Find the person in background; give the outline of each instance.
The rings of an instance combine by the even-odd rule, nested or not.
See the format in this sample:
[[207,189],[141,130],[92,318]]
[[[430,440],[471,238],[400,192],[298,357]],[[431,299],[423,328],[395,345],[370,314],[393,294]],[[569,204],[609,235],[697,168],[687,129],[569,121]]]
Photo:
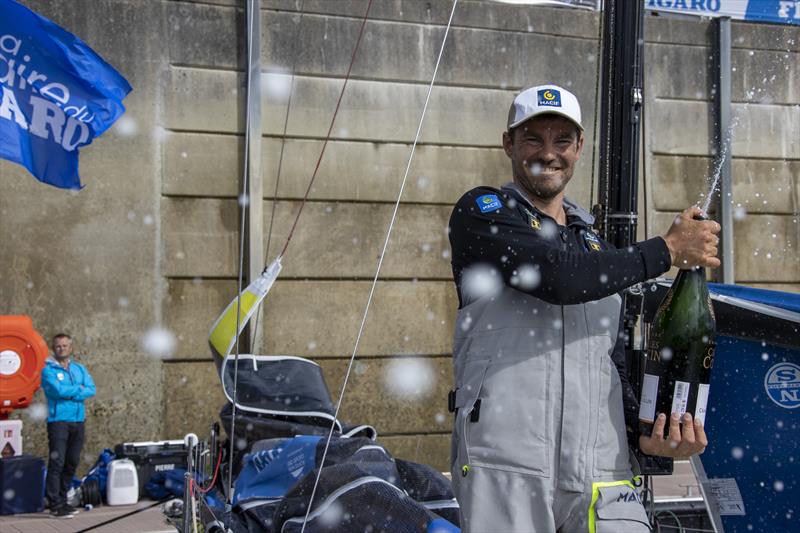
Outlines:
[[53,356],[47,359],[42,375],[42,386],[48,401],[48,413],[47,426],[49,458],[46,480],[46,493],[52,517],[69,518],[78,512],[66,502],[66,495],[72,479],[80,460],[84,437],[85,410],[83,401],[96,395],[96,387],[90,374],[86,368],[72,359],[73,349],[72,337],[61,332],[52,338]]

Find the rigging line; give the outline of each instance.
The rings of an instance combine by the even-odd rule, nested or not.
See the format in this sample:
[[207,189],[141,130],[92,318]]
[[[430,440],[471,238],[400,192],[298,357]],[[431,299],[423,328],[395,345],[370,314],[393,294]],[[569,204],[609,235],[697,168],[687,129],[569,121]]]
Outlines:
[[644,204],[644,238],[647,239],[650,237],[649,233],[648,216],[648,203],[649,201],[647,193],[647,156],[646,131],[646,93],[645,84],[643,81],[642,86],[641,128],[640,142],[641,144],[642,177]]
[[602,57],[603,9],[604,9],[602,1],[598,14],[598,31],[597,46],[595,60],[597,65],[596,70],[594,97],[594,120],[592,132],[593,136],[590,186],[590,194],[589,209],[593,209],[594,201],[595,168],[597,147],[599,142],[597,138],[598,128],[598,117],[600,113],[598,106],[600,87],[600,81]]
[[[299,53],[295,51],[292,63],[290,89],[288,99],[281,140],[281,146],[278,161],[278,165],[271,212],[266,247],[264,257],[265,270],[266,270],[268,261],[274,223],[278,193],[282,167],[288,122],[290,114],[295,83],[297,60]],[[299,43],[302,27],[305,0],[302,0],[300,7],[300,13],[297,28],[293,42]],[[257,309],[253,327],[253,331],[257,333],[261,311],[263,306],[259,305]]]
[[[243,280],[243,271],[245,236],[245,230],[247,215],[246,203],[248,188],[249,164],[250,122],[251,110],[250,87],[251,78],[253,74],[250,68],[253,52],[253,30],[256,22],[260,24],[260,13],[253,14],[253,0],[248,0],[247,21],[246,19],[247,31],[248,88],[246,108],[244,161],[242,185],[240,237],[236,305],[236,335],[234,365],[234,374],[229,461],[233,461],[236,440],[235,435],[238,377],[238,367],[240,351],[240,346],[241,306],[241,299]],[[233,498],[233,468],[229,468],[227,486],[228,500],[227,511],[232,506]]]
[[373,0],[369,0],[367,6],[357,39],[337,103],[319,156],[317,161],[302,202],[289,233],[283,248],[278,257],[282,257],[285,253],[293,236],[294,232],[315,180],[323,158],[343,97],[346,87],[348,83],[355,60],[363,35],[365,27]]
[[612,131],[613,123],[612,119],[614,111],[611,107],[610,102],[611,96],[614,91],[614,81],[610,75],[616,67],[615,58],[617,43],[615,38],[616,26],[616,15],[615,2],[608,2],[603,13],[605,17],[605,9],[610,10],[609,21],[609,31],[604,33],[609,36],[607,41],[608,49],[608,59],[607,78],[604,89],[605,100],[607,100],[605,138],[605,148],[606,160],[601,163],[604,165],[603,180],[604,191],[598,191],[598,202],[606,207],[602,210],[603,215],[602,226],[606,235],[608,231],[608,211],[607,207],[610,201],[610,187],[612,162],[617,157],[612,146]]
[[429,102],[454,16],[458,0],[453,0],[452,7],[425,100],[407,164],[389,224],[370,290],[353,350],[349,360],[334,414],[334,421],[331,425],[317,472],[300,533],[304,533],[315,495],[321,476],[322,471],[344,396],[360,341],[362,337],[370,307],[388,246],[400,204],[422,128]]

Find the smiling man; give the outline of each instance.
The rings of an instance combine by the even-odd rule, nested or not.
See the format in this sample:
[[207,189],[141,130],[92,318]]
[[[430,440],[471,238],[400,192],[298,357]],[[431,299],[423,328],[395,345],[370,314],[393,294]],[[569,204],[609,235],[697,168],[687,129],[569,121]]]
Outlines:
[[692,220],[700,211],[695,207],[684,210],[665,234],[618,251],[594,233],[592,216],[564,195],[585,144],[579,102],[572,93],[553,84],[526,89],[514,97],[502,145],[511,162],[513,181],[498,189],[482,186],[466,193],[455,206],[449,224],[453,272],[459,298],[453,349],[455,385],[448,404],[456,414],[453,434],[452,465],[453,485],[461,507],[462,529],[467,532],[590,533],[636,533],[650,531],[645,512],[634,487],[628,444],[650,454],[683,457],[702,452],[708,442],[701,424],[687,418],[681,429],[677,418],[670,419],[668,440],[663,437],[667,418],[661,413],[649,438],[638,438],[638,398],[628,383],[621,335],[621,299],[618,293],[631,285],[663,274],[671,265],[717,267],[717,222]]

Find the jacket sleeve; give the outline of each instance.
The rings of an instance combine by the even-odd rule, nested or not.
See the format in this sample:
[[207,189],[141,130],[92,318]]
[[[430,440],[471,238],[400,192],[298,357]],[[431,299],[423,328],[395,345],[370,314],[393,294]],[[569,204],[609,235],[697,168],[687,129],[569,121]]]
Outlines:
[[[481,264],[488,265],[500,273],[506,284],[554,305],[566,305],[589,302],[614,294],[629,286],[661,274],[669,269],[671,261],[667,245],[660,236],[637,243],[625,249],[613,249],[592,253],[563,251],[557,244],[552,233],[557,230],[552,223],[537,230],[530,227],[514,208],[507,205],[510,201],[491,188],[476,188],[462,196],[451,215],[449,227],[453,266],[457,276],[471,265]],[[533,267],[538,273],[539,282],[534,286],[523,287],[513,282],[522,266]],[[497,194],[503,205],[498,210],[482,213],[476,199],[485,194]],[[461,280],[455,279],[460,286]]]
[[620,314],[620,321],[617,340],[614,348],[611,354],[612,361],[616,367],[621,383],[624,414],[628,444],[634,449],[638,449],[639,425],[638,418],[639,408],[638,395],[630,383],[629,374],[627,367],[625,350],[624,313],[624,308]]
[[85,367],[83,367],[83,380],[78,392],[74,399],[77,400],[84,400],[93,397],[96,393],[96,387],[91,375]]
[[78,385],[73,385],[63,380],[57,379],[57,371],[46,365],[42,372],[41,384],[46,396],[52,400],[74,399],[81,389]]

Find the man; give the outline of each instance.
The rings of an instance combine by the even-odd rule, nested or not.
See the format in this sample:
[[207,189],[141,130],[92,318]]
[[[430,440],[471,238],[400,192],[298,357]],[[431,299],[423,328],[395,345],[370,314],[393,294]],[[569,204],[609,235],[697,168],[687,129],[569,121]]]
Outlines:
[[680,419],[670,419],[669,440],[664,439],[665,416],[657,418],[652,437],[635,440],[638,408],[624,368],[624,349],[620,335],[620,290],[666,272],[672,265],[717,267],[717,222],[692,220],[701,211],[690,207],[679,216],[664,236],[646,240],[623,250],[612,249],[592,230],[593,216],[564,196],[584,145],[579,103],[573,94],[554,85],[529,88],[517,95],[511,107],[502,145],[511,162],[513,181],[499,189],[481,186],[465,194],[457,203],[449,223],[454,277],[460,300],[453,347],[455,386],[449,405],[456,413],[453,437],[452,472],[455,492],[461,507],[464,532],[618,533],[650,531],[645,512],[633,484],[626,436],[645,453],[683,458],[702,451],[708,442],[701,425],[686,417],[681,434]]
[[82,365],[72,360],[73,345],[71,336],[60,332],[52,338],[53,356],[48,359],[42,373],[42,386],[48,401],[48,419],[47,423],[49,454],[49,458],[46,481],[46,494],[52,515],[61,518],[69,518],[78,511],[66,503],[66,494],[80,460],[84,436],[84,424],[85,418],[84,401],[94,396],[96,392],[95,385],[87,369]]

